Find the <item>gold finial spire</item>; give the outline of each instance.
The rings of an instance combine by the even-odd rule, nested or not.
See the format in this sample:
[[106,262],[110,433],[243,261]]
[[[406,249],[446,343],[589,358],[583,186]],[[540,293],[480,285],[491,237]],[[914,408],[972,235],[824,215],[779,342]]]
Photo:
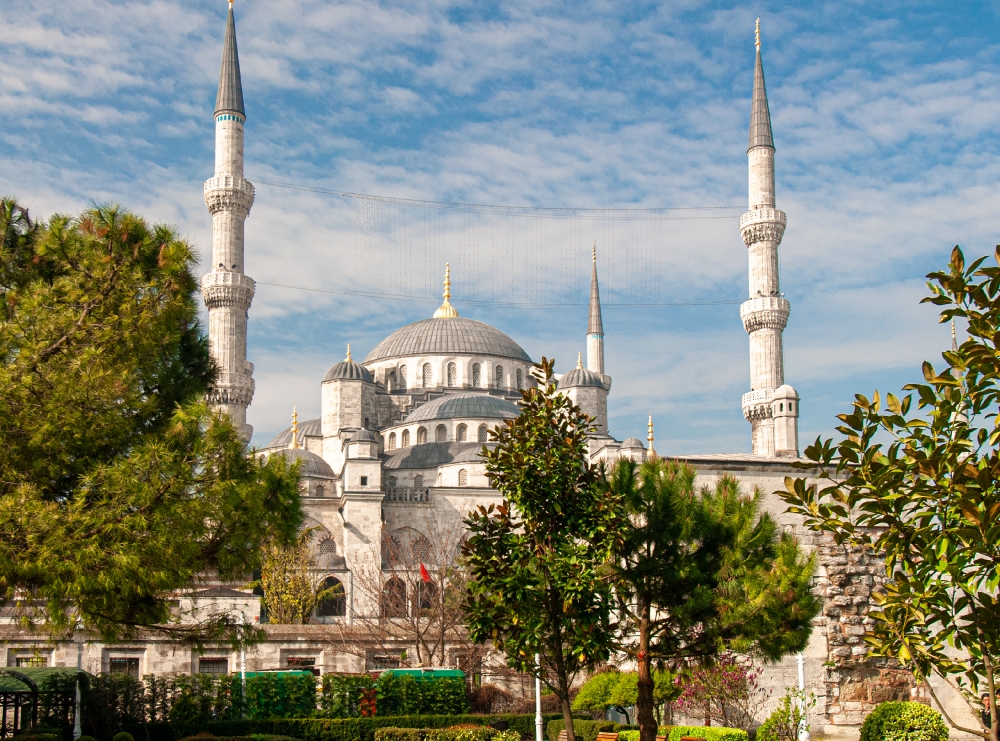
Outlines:
[[578,352],[578,362],[576,368],[578,369],[582,369],[582,352]]
[[647,436],[648,446],[648,454],[649,458],[655,458],[656,454],[654,446],[654,426],[652,416],[650,413],[648,423],[648,432]]
[[346,361],[350,361],[352,360],[351,353],[351,347],[350,343],[347,343]]
[[756,50],[759,52],[761,44],[760,35],[760,19],[759,16],[756,20],[755,38],[755,42]]
[[290,445],[290,449],[299,449],[300,447],[298,440],[298,435],[299,431],[298,426],[298,422],[297,407],[293,407],[292,424],[292,437]]
[[956,327],[954,317],[951,321],[951,327],[952,349],[953,352],[957,351],[957,342]]
[[450,289],[451,285],[450,276],[450,264],[446,261],[446,266],[444,284],[443,303],[435,312],[433,318],[457,318],[459,314],[450,303],[451,292]]
[[595,241],[592,248],[592,262],[596,264],[596,241]]

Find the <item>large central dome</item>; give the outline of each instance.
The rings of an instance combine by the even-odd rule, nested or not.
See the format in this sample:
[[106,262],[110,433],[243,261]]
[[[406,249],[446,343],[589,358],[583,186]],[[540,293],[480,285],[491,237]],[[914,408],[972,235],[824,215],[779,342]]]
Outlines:
[[428,355],[482,355],[531,362],[530,358],[516,342],[499,330],[479,321],[457,316],[424,319],[403,327],[393,333],[376,346],[362,362],[369,364],[395,358]]

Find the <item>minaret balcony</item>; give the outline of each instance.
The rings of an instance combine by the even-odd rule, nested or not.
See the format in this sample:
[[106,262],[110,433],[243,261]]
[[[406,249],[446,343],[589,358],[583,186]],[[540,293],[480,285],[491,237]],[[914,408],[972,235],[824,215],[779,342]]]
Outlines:
[[740,307],[740,315],[747,333],[751,333],[763,329],[772,329],[783,330],[786,326],[790,311],[790,304],[788,300],[780,296],[761,296],[742,303]]
[[769,242],[780,243],[787,224],[787,216],[782,210],[765,208],[763,209],[752,209],[741,216],[740,221],[741,235],[746,246],[761,242]]
[[211,309],[223,307],[236,307],[245,311],[249,309],[255,290],[255,281],[251,278],[242,273],[227,271],[213,271],[202,276],[201,281],[202,295],[207,308]]
[[744,416],[749,421],[753,421],[771,418],[773,413],[772,406],[774,389],[760,389],[743,394],[741,404]]
[[239,214],[246,218],[253,204],[255,191],[251,182],[243,178],[228,176],[220,176],[207,179],[204,184],[204,198],[209,211],[213,215],[221,211],[229,211]]
[[210,404],[233,404],[243,406],[248,406],[253,398],[255,383],[252,377],[242,374],[219,371],[215,381],[207,394],[207,399]]

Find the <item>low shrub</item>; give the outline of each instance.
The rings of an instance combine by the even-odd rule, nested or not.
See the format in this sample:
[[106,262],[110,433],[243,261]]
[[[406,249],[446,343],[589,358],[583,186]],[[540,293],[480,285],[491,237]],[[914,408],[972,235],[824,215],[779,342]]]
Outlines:
[[[619,724],[609,721],[578,720],[574,719],[573,724],[574,733],[578,741],[596,741],[598,732],[613,732]],[[545,727],[549,741],[558,741],[560,732],[565,729],[565,721],[560,717],[559,719],[550,721]]]
[[77,741],[97,741],[93,736],[83,735],[81,735]]
[[879,704],[865,719],[861,728],[860,741],[947,741],[949,734],[948,728],[938,711],[920,703],[891,701]]
[[374,734],[374,741],[421,741],[425,729],[388,727],[377,729]]
[[748,734],[745,730],[724,727],[690,726],[674,726],[669,729],[668,737],[668,741],[679,741],[683,737],[690,737],[703,738],[707,741],[748,741]]
[[623,730],[618,732],[619,741],[639,741],[640,732],[636,730]]
[[133,735],[127,732],[122,731],[114,735],[112,741],[134,741]]

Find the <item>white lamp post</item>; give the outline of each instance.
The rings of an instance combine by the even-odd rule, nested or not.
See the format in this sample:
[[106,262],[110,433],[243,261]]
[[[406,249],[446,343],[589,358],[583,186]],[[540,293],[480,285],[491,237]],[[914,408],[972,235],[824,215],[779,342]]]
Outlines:
[[804,695],[805,691],[804,664],[804,655],[800,652],[797,657],[798,675],[798,687],[800,692],[800,696],[798,700],[800,709],[801,717],[798,733],[798,741],[810,741],[810,735],[806,718],[807,706]]
[[[536,716],[535,720],[536,730],[536,741],[543,741],[543,723],[541,701],[541,683],[540,676],[536,676],[535,680],[536,710]],[[536,666],[540,673],[540,657],[537,652],[535,656],[536,662]]]
[[75,741],[82,736],[81,685],[83,637],[81,621],[78,619],[76,624],[75,639],[77,646],[77,667],[75,697],[73,738]]

